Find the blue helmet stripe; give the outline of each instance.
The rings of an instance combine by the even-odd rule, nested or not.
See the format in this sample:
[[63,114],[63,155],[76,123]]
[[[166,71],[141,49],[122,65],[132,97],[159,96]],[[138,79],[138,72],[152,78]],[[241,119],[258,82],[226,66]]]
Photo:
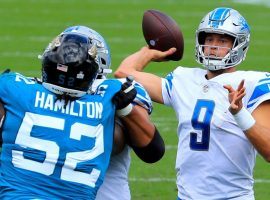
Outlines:
[[211,15],[209,21],[209,25],[213,26],[214,27],[218,27],[219,25],[223,25],[224,21],[228,16],[228,14],[231,9],[229,8],[219,8],[215,10]]
[[214,12],[213,13],[210,17],[210,20],[217,20],[221,21],[227,18],[227,15],[230,10],[230,8],[220,8],[218,9]]

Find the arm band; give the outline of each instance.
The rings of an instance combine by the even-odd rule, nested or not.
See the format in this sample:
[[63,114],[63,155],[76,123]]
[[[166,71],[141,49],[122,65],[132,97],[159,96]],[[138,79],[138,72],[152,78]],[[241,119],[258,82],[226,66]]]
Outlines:
[[133,107],[134,106],[130,103],[131,104],[127,104],[129,105],[119,110],[116,110],[116,115],[119,117],[124,117],[128,115],[132,111]]
[[155,127],[155,132],[153,137],[151,141],[147,146],[143,147],[136,147],[132,146],[133,149],[137,156],[143,161],[147,163],[154,163],[160,160],[163,156],[165,152],[165,146],[164,142],[157,129]]
[[241,130],[245,131],[249,129],[255,124],[255,120],[252,116],[247,110],[247,109],[243,107],[239,112],[234,115],[233,116],[238,125]]

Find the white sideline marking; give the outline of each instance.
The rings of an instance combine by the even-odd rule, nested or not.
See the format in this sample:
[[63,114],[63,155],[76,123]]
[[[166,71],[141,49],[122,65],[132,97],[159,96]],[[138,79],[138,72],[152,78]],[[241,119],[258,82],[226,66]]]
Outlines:
[[255,183],[270,183],[270,180],[268,179],[257,179],[256,178]]
[[129,178],[129,181],[136,182],[174,182],[177,180],[174,178]]
[[[137,182],[176,182],[176,178],[138,178],[132,177],[128,179],[130,180],[128,181]],[[255,183],[270,183],[270,179],[257,179],[256,178]]]
[[269,8],[270,4],[269,0],[234,0],[234,2],[239,3],[251,4],[255,4],[259,5],[259,4],[268,6]]
[[178,147],[177,145],[165,145],[166,150],[175,149],[179,148]]

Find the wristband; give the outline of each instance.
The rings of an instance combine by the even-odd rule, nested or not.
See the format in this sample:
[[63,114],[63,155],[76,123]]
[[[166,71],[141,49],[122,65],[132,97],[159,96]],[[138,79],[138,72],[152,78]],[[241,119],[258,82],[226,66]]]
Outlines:
[[234,115],[233,116],[238,125],[241,130],[245,131],[249,129],[255,124],[255,120],[252,116],[248,111],[247,109],[243,107],[239,112]]
[[121,109],[117,110],[116,111],[117,116],[120,117],[124,117],[128,115],[132,111],[133,107],[133,105],[131,104],[127,104],[129,105]]

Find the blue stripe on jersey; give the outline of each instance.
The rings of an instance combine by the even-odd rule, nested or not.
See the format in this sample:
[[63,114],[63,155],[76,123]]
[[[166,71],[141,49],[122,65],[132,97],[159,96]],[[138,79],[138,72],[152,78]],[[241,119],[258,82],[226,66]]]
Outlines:
[[146,109],[149,115],[150,114],[152,113],[153,106],[152,108],[152,103],[148,101],[150,100],[143,97],[144,96],[137,95],[135,99],[133,100],[133,104],[139,105],[140,106]]
[[220,8],[216,9],[210,16],[209,19],[209,25],[211,25],[213,27],[218,28],[219,25],[223,25],[223,24],[225,20],[229,15],[229,11],[232,9],[229,8]]
[[265,94],[270,93],[270,81],[267,82],[257,86],[256,87],[254,90],[252,95],[251,96],[251,97],[248,102],[247,108],[249,108],[253,106],[256,102],[256,100],[260,97]]
[[255,100],[254,102],[250,102],[247,106],[247,108],[249,108],[253,106],[256,102]]
[[266,79],[262,79],[258,82],[270,81],[270,78],[264,78]]
[[172,88],[172,84],[173,74],[172,72],[168,74],[165,79],[167,80],[166,83],[165,88],[166,86],[166,90],[167,92],[169,97],[171,98],[170,92]]

